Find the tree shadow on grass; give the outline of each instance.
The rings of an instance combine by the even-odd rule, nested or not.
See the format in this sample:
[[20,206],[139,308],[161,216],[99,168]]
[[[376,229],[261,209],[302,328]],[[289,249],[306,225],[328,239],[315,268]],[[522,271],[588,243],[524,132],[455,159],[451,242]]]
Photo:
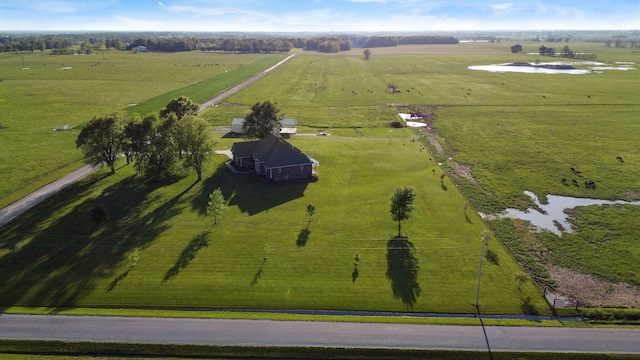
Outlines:
[[354,265],[354,268],[351,275],[352,281],[353,282],[355,282],[357,279],[359,275],[358,265],[356,262]]
[[465,212],[464,216],[465,215],[466,222],[470,224],[473,224],[472,220],[471,220],[467,214]]
[[526,315],[539,315],[539,311],[537,309],[534,304],[532,304],[530,296],[522,299],[521,308],[522,313]]
[[444,191],[448,191],[448,187],[443,183],[441,183],[441,187]]
[[198,252],[203,248],[209,246],[209,230],[201,233],[192,239],[189,243],[183,250],[179,256],[176,262],[165,274],[163,280],[165,282],[177,276],[180,271],[189,265],[191,261],[195,258]]
[[308,228],[304,228],[299,232],[298,237],[296,241],[296,245],[299,247],[304,247],[306,244],[309,238],[311,232]]
[[[50,218],[51,214],[55,213],[59,209],[68,206],[69,204],[86,195],[89,190],[101,181],[110,176],[110,173],[104,172],[100,172],[88,176],[69,186],[64,190],[54,195],[37,205],[31,210],[24,213],[3,226],[0,230],[0,249],[6,249],[14,252],[20,242],[24,240],[27,235],[33,233],[34,229],[38,228],[38,224]],[[68,195],[73,193],[73,197]]]
[[125,279],[134,267],[132,265],[128,270],[119,275],[106,287],[105,291],[108,292],[112,291],[117,285],[119,282]]
[[265,256],[257,272],[255,273],[250,285],[252,287],[256,285],[263,274],[263,267],[267,259],[267,257]]
[[298,180],[275,183],[263,181],[252,175],[232,173],[223,163],[216,170],[212,176],[204,180],[204,185],[200,194],[197,195],[192,203],[192,207],[202,215],[206,214],[206,206],[209,194],[216,188],[220,188],[226,200],[228,206],[237,206],[241,211],[250,215],[254,215],[268,210],[274,207],[299,198],[303,196],[306,189],[309,184],[308,180]]
[[[57,196],[45,202],[35,213],[24,218],[9,230],[21,237],[20,246],[13,252],[0,257],[0,306],[40,306],[64,308],[77,306],[85,296],[95,291],[98,280],[113,274],[122,264],[128,253],[134,249],[144,249],[170,227],[168,220],[179,214],[184,208],[184,192],[167,201],[153,191],[166,184],[151,184],[139,177],[131,176],[107,188],[97,198],[87,198],[69,210],[64,209],[87,194],[93,186],[86,186],[85,192],[76,193],[77,187],[70,187]],[[111,219],[99,225],[91,221],[90,210],[97,203],[105,204]],[[56,219],[44,227],[39,223],[62,211],[67,212]],[[121,274],[116,279],[114,287],[126,277]],[[3,227],[0,231],[0,237],[6,231]]]
[[413,243],[409,241],[407,237],[397,236],[387,241],[387,269],[386,276],[390,280],[394,299],[400,299],[408,308],[412,308],[421,293],[421,289],[418,282],[418,277],[419,267],[418,260],[415,256],[415,249]]

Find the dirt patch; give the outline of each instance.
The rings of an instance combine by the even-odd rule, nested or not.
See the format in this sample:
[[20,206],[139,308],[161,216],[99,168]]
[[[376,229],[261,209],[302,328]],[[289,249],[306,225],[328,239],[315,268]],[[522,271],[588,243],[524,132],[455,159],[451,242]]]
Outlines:
[[472,176],[470,167],[460,164],[453,160],[452,156],[448,156],[441,144],[436,138],[434,134],[428,131],[424,131],[430,144],[434,147],[439,155],[447,157],[447,162],[451,167],[454,173],[459,176],[467,179],[475,185],[480,186],[477,180]]
[[463,165],[451,160],[450,163],[455,174],[461,177],[463,177],[467,179],[472,183],[475,185],[480,186],[480,185],[477,181],[471,174],[471,168],[467,166]]
[[573,270],[557,266],[551,265],[547,267],[551,276],[558,286],[556,290],[558,293],[574,301],[579,301],[580,305],[593,306],[615,306],[632,307],[636,308],[640,307],[640,290],[627,284],[609,282],[598,278],[594,276],[580,273]]
[[428,132],[427,133],[427,137],[429,142],[436,150],[438,154],[443,156],[447,156],[447,155],[439,141],[438,141],[432,133]]

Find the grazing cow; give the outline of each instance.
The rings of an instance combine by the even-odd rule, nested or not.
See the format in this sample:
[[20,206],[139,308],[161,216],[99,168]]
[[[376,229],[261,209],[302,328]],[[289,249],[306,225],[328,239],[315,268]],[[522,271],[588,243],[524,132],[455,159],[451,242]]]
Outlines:
[[591,180],[588,180],[584,182],[585,186],[586,187],[591,189],[595,189],[596,187],[596,186],[595,182]]
[[624,162],[623,158],[619,156],[616,157],[617,161],[622,162]]
[[567,179],[565,178],[564,177],[561,181],[562,184],[567,185]]
[[583,172],[581,171],[579,171],[572,167],[570,169],[574,174],[579,175]]
[[572,183],[576,186],[578,186],[578,182],[574,179],[572,179]]

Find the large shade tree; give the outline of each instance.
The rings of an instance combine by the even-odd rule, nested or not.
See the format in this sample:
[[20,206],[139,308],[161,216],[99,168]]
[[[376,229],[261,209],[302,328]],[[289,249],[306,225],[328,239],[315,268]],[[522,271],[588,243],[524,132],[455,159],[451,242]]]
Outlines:
[[242,127],[242,136],[248,139],[253,138],[257,138],[261,139],[273,133],[275,128],[276,130],[280,124],[282,117],[280,109],[273,103],[269,101],[264,102],[258,102],[253,105],[251,109],[251,113],[245,118],[245,121]]
[[177,132],[178,145],[180,149],[184,151],[184,167],[193,169],[197,174],[199,182],[202,178],[202,173],[208,157],[213,149],[214,143],[211,138],[208,124],[203,118],[191,115],[179,120]]
[[197,115],[199,110],[199,104],[193,101],[189,98],[185,96],[180,96],[180,97],[173,99],[169,102],[167,106],[160,111],[160,116],[164,118],[170,114],[174,114],[179,120],[187,116],[192,115]]
[[127,133],[130,137],[135,161],[135,167],[137,171],[159,181],[169,176],[177,162],[177,150],[178,148],[176,139],[177,125],[177,119],[175,115],[171,115],[165,118],[160,118],[157,113],[150,113],[144,117],[141,121],[133,122],[127,129]]
[[124,113],[116,113],[105,116],[94,117],[80,132],[76,140],[76,145],[83,153],[85,163],[95,166],[105,164],[110,167],[111,173],[115,173],[115,164],[119,155],[122,153],[124,145],[124,127],[125,119],[128,115]]
[[408,186],[404,186],[404,187],[396,189],[391,199],[390,210],[391,215],[393,220],[398,222],[398,237],[402,236],[401,235],[401,224],[403,220],[407,220],[412,214],[414,210],[413,204],[416,196],[416,191],[412,187]]

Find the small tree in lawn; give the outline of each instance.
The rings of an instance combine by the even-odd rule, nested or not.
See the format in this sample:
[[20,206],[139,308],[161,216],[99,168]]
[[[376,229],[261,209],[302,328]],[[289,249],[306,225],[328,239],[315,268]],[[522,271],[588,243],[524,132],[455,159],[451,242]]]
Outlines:
[[365,55],[365,60],[369,60],[371,55],[371,53],[370,49],[366,49],[363,51],[364,57]]
[[527,274],[521,271],[515,274],[514,277],[517,283],[518,290],[521,292],[522,292],[522,286],[528,281],[528,277]]
[[224,197],[220,188],[216,188],[209,196],[209,200],[207,204],[207,215],[214,217],[214,222],[213,226],[217,224],[217,217],[220,216],[225,209],[226,208],[225,201]]
[[414,208],[413,203],[417,194],[413,188],[408,186],[404,186],[403,188],[396,188],[395,192],[391,198],[390,211],[393,220],[398,222],[398,236],[401,236],[401,222],[408,219],[412,215]]
[[308,217],[307,227],[307,229],[312,221],[312,218],[315,213],[315,207],[313,204],[309,203],[306,208],[306,213]]

